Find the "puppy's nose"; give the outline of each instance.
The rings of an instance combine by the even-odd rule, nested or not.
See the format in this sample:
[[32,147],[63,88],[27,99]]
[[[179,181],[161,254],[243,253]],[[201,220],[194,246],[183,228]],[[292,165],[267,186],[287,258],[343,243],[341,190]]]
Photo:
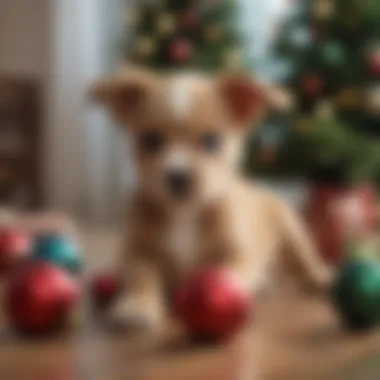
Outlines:
[[192,188],[193,183],[191,174],[185,171],[172,171],[167,174],[166,182],[169,189],[171,193],[177,196],[185,196],[189,194]]

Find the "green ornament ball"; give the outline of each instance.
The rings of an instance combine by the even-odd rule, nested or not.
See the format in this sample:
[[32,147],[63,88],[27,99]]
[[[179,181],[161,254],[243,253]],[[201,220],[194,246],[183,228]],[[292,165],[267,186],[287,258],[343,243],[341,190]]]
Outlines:
[[81,271],[82,265],[82,260],[77,246],[64,235],[56,234],[48,234],[37,237],[33,251],[33,259],[44,261],[62,268],[72,273],[77,273]]
[[343,46],[337,42],[333,41],[334,42],[328,42],[323,46],[322,51],[322,57],[325,63],[331,66],[337,66],[341,64],[344,60],[345,54]]
[[371,260],[353,260],[342,268],[335,285],[333,291],[334,304],[342,319],[349,328],[357,330],[360,329],[368,329],[377,325],[380,320],[380,264]]

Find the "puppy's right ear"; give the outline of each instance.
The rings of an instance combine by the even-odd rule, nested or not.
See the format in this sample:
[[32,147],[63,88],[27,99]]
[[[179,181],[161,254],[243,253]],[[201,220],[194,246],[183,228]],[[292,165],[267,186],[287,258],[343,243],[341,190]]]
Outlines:
[[97,103],[104,104],[109,110],[113,117],[119,122],[130,122],[137,118],[142,108],[148,92],[151,81],[147,74],[133,70],[124,69],[114,75],[99,81],[92,86],[90,90],[90,99]]

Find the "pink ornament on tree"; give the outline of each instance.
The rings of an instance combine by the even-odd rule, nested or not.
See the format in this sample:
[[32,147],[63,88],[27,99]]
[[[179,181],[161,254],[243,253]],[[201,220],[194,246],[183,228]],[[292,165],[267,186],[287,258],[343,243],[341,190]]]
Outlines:
[[193,47],[189,42],[188,40],[182,38],[176,40],[170,45],[169,50],[169,56],[170,58],[174,63],[181,64],[185,63],[189,61],[193,53]]
[[377,49],[372,51],[368,54],[367,59],[367,65],[369,73],[377,77],[380,77],[380,48]]

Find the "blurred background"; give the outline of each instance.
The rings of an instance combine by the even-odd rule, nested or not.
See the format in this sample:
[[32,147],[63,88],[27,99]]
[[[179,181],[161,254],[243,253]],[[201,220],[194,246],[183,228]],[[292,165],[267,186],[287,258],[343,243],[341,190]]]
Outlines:
[[[93,79],[113,69],[129,50],[129,43],[134,41],[144,51],[144,39],[132,38],[134,34],[134,12],[139,12],[132,3],[125,0],[34,0],[0,0],[0,93],[1,157],[0,161],[1,201],[21,206],[36,206],[73,212],[94,221],[108,221],[117,218],[125,187],[133,178],[132,168],[128,159],[128,149],[116,130],[108,127],[109,121],[100,113],[87,105],[86,89]],[[279,18],[288,4],[279,0],[265,2],[244,0],[240,4],[241,18],[238,22],[235,15],[224,12],[222,18],[217,15],[215,26],[194,9],[194,15],[199,29],[210,29],[207,33],[217,35],[233,23],[235,29],[246,33],[237,42],[241,43],[241,53],[247,53],[249,59],[256,62],[259,71],[268,76],[269,43]],[[147,20],[146,28],[150,22],[160,24],[164,34],[173,27],[175,9],[167,8],[153,17],[157,20]],[[139,3],[154,6],[155,1]]]
[[124,191],[133,180],[133,167],[128,155],[128,143],[101,113],[88,105],[86,90],[93,79],[111,70],[126,58],[159,70],[194,68],[212,72],[225,68],[247,70],[263,80],[279,82],[293,96],[293,110],[287,114],[271,114],[260,127],[252,130],[244,155],[243,168],[248,175],[262,178],[292,200],[297,202],[309,194],[309,189],[328,184],[343,191],[368,182],[376,184],[380,177],[380,151],[377,147],[380,136],[380,40],[379,3],[375,0],[267,0],[209,0],[205,1],[111,0],[0,0],[0,192],[2,204],[63,210],[97,222],[107,222],[118,219]]
[[[194,69],[212,73],[221,70],[244,70],[263,81],[274,82],[287,91],[293,102],[287,113],[270,113],[260,126],[253,126],[242,153],[242,171],[250,178],[262,181],[301,210],[323,258],[338,268],[353,257],[353,266],[342,266],[350,272],[343,279],[341,297],[344,305],[371,325],[378,326],[380,290],[380,241],[377,230],[380,213],[377,204],[380,175],[380,0],[0,0],[0,225],[2,209],[49,210],[54,218],[31,219],[24,223],[37,229],[60,229],[61,223],[54,221],[56,210],[101,228],[84,234],[87,270],[110,262],[110,255],[118,252],[113,225],[119,222],[126,190],[134,182],[134,170],[128,142],[102,111],[90,105],[87,96],[89,84],[126,60],[158,70]],[[278,355],[266,355],[264,366],[278,371],[281,378],[308,378],[312,370],[326,378],[322,368],[350,364],[343,379],[358,379],[359,375],[351,370],[352,360],[359,351],[369,359],[360,368],[376,367],[376,376],[359,378],[378,378],[377,364],[379,333],[364,335],[368,340],[342,333],[330,307],[305,297],[301,299],[286,298],[276,301],[259,316],[259,330],[271,332],[262,342]],[[83,345],[78,342],[80,361],[88,363],[92,374],[99,369],[95,364],[109,361],[111,370],[120,371],[114,360],[130,366],[118,344],[109,356],[98,350],[98,342]],[[2,361],[24,376],[25,368],[18,363],[37,363],[34,346],[29,360],[29,350],[11,348]],[[64,370],[71,359],[57,351],[56,355]],[[71,244],[53,240],[53,251],[63,245],[72,253]],[[45,350],[39,357],[50,366],[54,361],[47,360]],[[365,264],[354,261],[359,257],[365,257]],[[12,245],[19,242],[10,235]]]

